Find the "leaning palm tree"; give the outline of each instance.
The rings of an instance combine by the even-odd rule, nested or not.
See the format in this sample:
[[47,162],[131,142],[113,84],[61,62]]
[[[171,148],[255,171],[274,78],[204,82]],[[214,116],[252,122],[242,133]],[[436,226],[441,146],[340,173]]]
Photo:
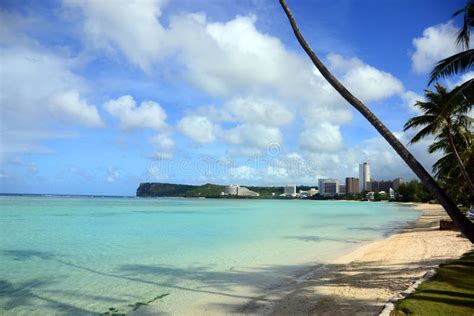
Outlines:
[[365,104],[357,98],[338,80],[334,76],[320,60],[306,41],[302,35],[290,10],[285,0],[279,0],[282,7],[288,18],[295,35],[298,41],[313,63],[323,76],[334,88],[338,93],[367,119],[394,149],[420,179],[424,185],[442,205],[455,224],[459,227],[462,233],[474,244],[474,224],[465,217],[456,205],[440,187],[432,177],[406,148],[370,110]]
[[453,155],[463,177],[474,195],[474,183],[466,169],[464,162],[455,143],[454,135],[469,135],[461,131],[469,131],[471,126],[471,119],[467,114],[472,107],[472,100],[459,94],[452,95],[441,84],[435,84],[436,91],[425,90],[425,96],[426,102],[419,101],[414,105],[422,110],[424,114],[412,118],[408,120],[404,127],[404,131],[411,129],[422,127],[409,142],[413,144],[430,135],[441,136],[448,140],[449,148]]
[[459,31],[456,39],[456,43],[465,49],[465,50],[444,59],[438,62],[432,71],[429,83],[430,84],[442,77],[448,77],[457,74],[465,73],[473,68],[474,62],[474,49],[469,49],[470,41],[470,30],[474,25],[474,0],[469,0],[464,8],[457,11],[453,14],[453,17],[458,15],[464,13],[463,25]]

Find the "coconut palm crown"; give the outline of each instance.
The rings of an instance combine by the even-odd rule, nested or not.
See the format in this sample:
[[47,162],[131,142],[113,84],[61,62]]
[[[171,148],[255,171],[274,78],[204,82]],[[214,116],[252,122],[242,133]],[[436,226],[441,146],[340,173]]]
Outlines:
[[457,74],[465,73],[473,69],[474,61],[474,49],[470,49],[470,31],[474,24],[474,0],[469,0],[465,7],[455,12],[452,16],[456,16],[460,14],[464,14],[463,25],[459,31],[455,42],[466,50],[463,51],[448,57],[438,62],[431,73],[429,85],[442,77],[448,77]]

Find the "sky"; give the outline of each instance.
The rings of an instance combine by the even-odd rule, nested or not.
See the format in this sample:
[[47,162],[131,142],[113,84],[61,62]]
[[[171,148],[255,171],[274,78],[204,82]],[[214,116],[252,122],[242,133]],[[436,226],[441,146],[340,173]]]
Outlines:
[[[358,177],[358,163],[369,161],[373,179],[415,178],[412,173],[369,123],[337,94],[314,67],[297,43],[284,13],[276,0],[221,0],[203,1],[181,0],[93,0],[35,1],[1,0],[0,6],[0,193],[134,195],[140,182],[162,182],[196,184],[208,183],[254,185],[317,184],[318,178]],[[465,1],[423,0],[324,0],[304,1],[288,0],[302,33],[331,71],[386,124],[405,145],[415,131],[403,132],[403,125],[411,117],[419,114],[413,104],[423,98],[430,70],[437,61],[459,51],[454,40],[462,19],[451,16]],[[429,139],[407,147],[429,171],[439,155],[427,154]],[[474,76],[471,72],[441,82],[451,88]]]

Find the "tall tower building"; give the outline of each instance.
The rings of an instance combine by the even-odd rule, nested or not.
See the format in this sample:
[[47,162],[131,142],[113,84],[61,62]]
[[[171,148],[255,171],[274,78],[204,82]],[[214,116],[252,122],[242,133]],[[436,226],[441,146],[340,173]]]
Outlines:
[[365,163],[359,164],[359,191],[361,192],[366,191],[368,190],[367,185],[370,180],[370,168],[368,163],[367,162],[363,162]]

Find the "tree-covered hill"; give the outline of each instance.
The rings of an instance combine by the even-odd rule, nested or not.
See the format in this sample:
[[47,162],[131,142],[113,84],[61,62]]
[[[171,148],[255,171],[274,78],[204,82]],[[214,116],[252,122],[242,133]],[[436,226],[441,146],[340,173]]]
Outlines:
[[[209,184],[199,185],[171,184],[170,183],[141,183],[138,188],[136,195],[140,197],[215,197],[221,197],[221,194],[224,190],[224,185]],[[270,187],[258,186],[246,186],[248,189],[259,193],[261,198],[272,197],[274,192],[276,197],[283,193],[283,187],[276,187],[268,186]],[[305,186],[297,186],[297,190],[307,190],[311,187]],[[228,198],[230,196],[224,196]]]

